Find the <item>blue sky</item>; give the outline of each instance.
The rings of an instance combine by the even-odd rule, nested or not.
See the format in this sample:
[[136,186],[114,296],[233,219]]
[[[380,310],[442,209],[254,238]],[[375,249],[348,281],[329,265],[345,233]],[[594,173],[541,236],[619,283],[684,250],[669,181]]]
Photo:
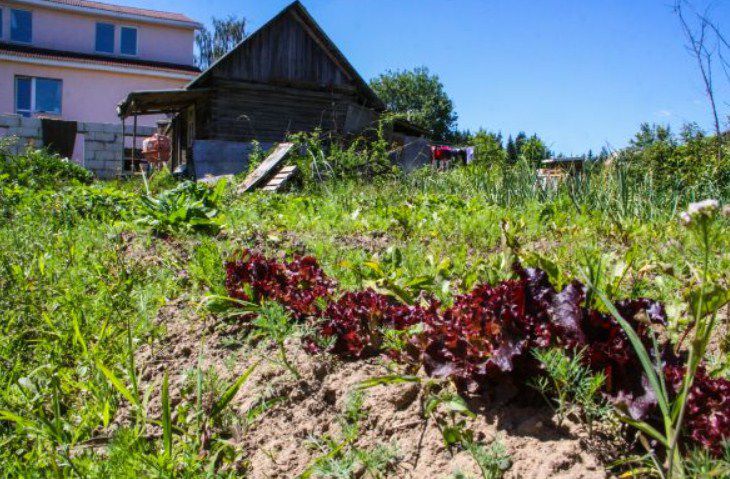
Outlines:
[[[623,147],[643,122],[668,123],[677,131],[688,120],[710,129],[711,121],[700,76],[685,44],[678,20],[671,11],[670,0],[302,0],[306,7],[366,80],[386,70],[409,68],[425,65],[440,76],[459,113],[459,127],[475,130],[479,127],[514,135],[521,130],[542,136],[554,151],[568,154],[600,149],[604,145]],[[181,12],[207,24],[212,16],[240,15],[247,18],[252,32],[289,3],[285,0],[158,0],[153,4],[140,0],[116,0],[121,3]],[[712,16],[723,26],[730,26],[730,0],[715,0],[711,5]],[[730,89],[724,74],[716,72],[721,112],[729,113]],[[704,8],[704,0],[692,0]]]

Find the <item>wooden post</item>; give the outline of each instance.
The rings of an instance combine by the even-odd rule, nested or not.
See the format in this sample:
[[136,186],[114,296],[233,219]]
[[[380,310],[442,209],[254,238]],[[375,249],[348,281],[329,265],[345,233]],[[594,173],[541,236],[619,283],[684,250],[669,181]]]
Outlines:
[[125,123],[126,116],[122,116],[121,119],[122,124],[121,155],[121,163],[120,176],[123,176],[125,171],[124,169],[125,157],[125,142],[126,138]]
[[135,112],[133,119],[132,152],[132,170],[134,171],[135,164],[136,160],[136,150],[137,128],[137,124],[138,116]]

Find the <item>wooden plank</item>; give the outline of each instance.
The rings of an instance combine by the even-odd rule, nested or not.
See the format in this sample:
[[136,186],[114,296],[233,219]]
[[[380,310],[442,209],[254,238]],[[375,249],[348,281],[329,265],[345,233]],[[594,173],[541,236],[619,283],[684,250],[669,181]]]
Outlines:
[[291,166],[286,166],[281,169],[278,174],[263,187],[261,191],[274,192],[281,191],[291,179],[295,177],[298,172],[297,166],[293,165]]
[[285,142],[277,145],[269,156],[247,177],[239,191],[240,192],[246,192],[261,184],[281,163],[293,148],[294,144],[289,142]]

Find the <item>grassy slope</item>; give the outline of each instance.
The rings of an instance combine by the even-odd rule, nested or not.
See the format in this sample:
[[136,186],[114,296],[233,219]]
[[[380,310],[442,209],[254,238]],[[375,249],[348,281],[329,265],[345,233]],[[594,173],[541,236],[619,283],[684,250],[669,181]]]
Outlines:
[[[536,252],[558,264],[565,277],[574,276],[587,259],[604,255],[605,279],[627,264],[632,265],[618,289],[623,296],[650,296],[678,306],[682,286],[691,282],[691,255],[684,230],[678,225],[674,211],[677,198],[657,196],[648,185],[624,187],[621,179],[609,178],[573,191],[546,195],[533,191],[528,180],[499,178],[458,171],[433,179],[423,176],[403,182],[385,181],[367,185],[344,184],[308,194],[274,195],[255,194],[227,201],[227,234],[216,237],[190,236],[161,241],[130,222],[61,216],[55,213],[51,201],[30,197],[0,224],[0,308],[3,312],[0,335],[0,409],[20,415],[31,434],[19,435],[13,423],[0,421],[0,468],[7,477],[42,475],[54,469],[61,475],[72,475],[72,468],[93,476],[132,474],[136,468],[168,469],[159,448],[144,447],[121,434],[112,445],[109,460],[100,462],[89,448],[79,455],[73,447],[105,429],[121,399],[99,367],[103,363],[131,390],[134,380],[129,363],[131,349],[156,334],[151,320],[164,302],[184,294],[198,300],[210,291],[222,292],[222,258],[247,245],[271,251],[305,251],[318,257],[326,271],[347,287],[358,287],[357,265],[393,245],[402,251],[404,277],[434,273],[434,264],[447,257],[453,262],[450,292],[438,292],[445,299],[461,287],[504,274],[500,264],[504,260],[503,223],[527,253]],[[194,444],[177,453],[177,468],[193,475],[201,473]],[[730,258],[726,252],[712,267],[727,280]],[[730,240],[726,235],[717,250],[727,252]],[[539,260],[525,253],[527,263]],[[132,345],[128,340],[128,326],[132,333]]]

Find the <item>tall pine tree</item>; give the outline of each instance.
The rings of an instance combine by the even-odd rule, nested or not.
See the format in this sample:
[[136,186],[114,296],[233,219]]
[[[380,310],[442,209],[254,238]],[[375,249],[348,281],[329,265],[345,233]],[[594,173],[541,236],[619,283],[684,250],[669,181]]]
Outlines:
[[508,163],[513,164],[517,162],[518,158],[518,152],[514,141],[511,135],[509,135],[506,147],[506,154]]
[[516,137],[515,140],[515,145],[517,156],[518,157],[523,154],[523,148],[527,140],[527,136],[524,131],[520,131]]

